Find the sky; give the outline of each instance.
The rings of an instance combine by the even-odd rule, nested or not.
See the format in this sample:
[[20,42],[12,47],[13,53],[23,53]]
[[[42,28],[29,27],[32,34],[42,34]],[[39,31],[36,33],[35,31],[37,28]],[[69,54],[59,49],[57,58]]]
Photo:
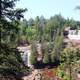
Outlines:
[[26,20],[27,18],[27,20],[31,18],[33,18],[33,19],[37,16],[43,16],[47,19],[50,18],[50,17],[55,15],[56,14],[61,14],[64,18],[68,18],[72,19],[70,18],[77,20],[79,20],[80,22],[80,11],[79,10],[75,10],[75,7],[79,5],[80,5],[80,0],[21,0],[17,2],[16,5],[17,8],[27,8],[28,10],[24,15],[26,16],[24,16]]

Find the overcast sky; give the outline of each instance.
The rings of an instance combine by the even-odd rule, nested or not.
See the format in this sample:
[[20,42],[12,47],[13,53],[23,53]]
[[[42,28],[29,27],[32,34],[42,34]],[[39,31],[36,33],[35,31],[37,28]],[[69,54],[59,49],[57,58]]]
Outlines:
[[25,13],[25,17],[28,21],[29,18],[35,18],[37,16],[41,16],[42,15],[46,18],[50,18],[50,17],[55,15],[56,14],[60,14],[65,18],[69,18],[67,17],[72,18],[76,20],[79,20],[80,22],[80,12],[79,11],[74,9],[77,5],[80,5],[80,0],[20,0],[19,3],[18,1],[16,5],[18,5],[15,7],[20,8],[26,8],[29,10]]

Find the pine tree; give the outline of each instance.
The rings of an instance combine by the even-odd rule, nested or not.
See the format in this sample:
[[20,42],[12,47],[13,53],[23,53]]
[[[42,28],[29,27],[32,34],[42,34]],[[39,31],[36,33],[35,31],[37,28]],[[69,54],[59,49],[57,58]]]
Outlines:
[[49,54],[47,53],[44,54],[43,63],[47,64],[48,62],[49,64]]
[[30,61],[32,65],[36,64],[37,60],[37,53],[35,44],[32,44],[32,49],[31,47],[32,51],[31,49]]
[[[10,75],[8,74],[13,75],[17,75],[18,73],[23,71],[24,67],[22,63],[21,56],[20,58],[20,54],[16,49],[16,44],[18,43],[15,43],[15,39],[17,38],[15,38],[17,31],[18,33],[19,28],[18,27],[18,23],[21,17],[22,19],[23,17],[23,12],[25,12],[25,9],[14,9],[15,3],[17,0],[0,0],[0,39],[1,37],[0,46],[0,74],[5,75]],[[14,40],[10,40],[13,38],[14,38]],[[13,46],[14,43],[14,48]]]

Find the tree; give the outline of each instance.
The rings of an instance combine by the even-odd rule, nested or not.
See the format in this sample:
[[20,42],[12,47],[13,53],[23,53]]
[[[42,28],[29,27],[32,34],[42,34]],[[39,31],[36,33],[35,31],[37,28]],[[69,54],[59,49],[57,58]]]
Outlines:
[[35,25],[36,33],[36,40],[39,40],[39,19],[40,21],[39,16],[37,16],[34,21]]
[[[25,41],[26,43],[27,38],[26,34],[27,34],[28,23],[26,19],[21,20],[23,21],[19,21],[18,29],[19,27],[18,35],[17,39],[18,37],[18,43],[21,42]],[[21,39],[23,38],[24,40]],[[22,37],[24,36],[24,38]]]
[[[36,34],[36,38],[39,42],[41,40],[42,41],[44,37],[44,29],[46,21],[44,17],[42,15],[41,17],[37,16],[35,19],[35,26],[37,33]],[[43,36],[42,37],[42,35],[43,35]]]
[[34,21],[31,17],[28,21],[28,26],[34,26]]
[[[9,75],[7,74],[12,75],[16,75],[24,69],[24,66],[23,66],[21,58],[19,53],[16,48],[18,39],[15,43],[16,36],[17,38],[16,34],[18,33],[19,29],[18,27],[20,18],[23,18],[23,12],[25,12],[25,9],[14,9],[15,3],[17,0],[0,0],[0,34],[1,32],[0,37],[1,38],[0,45],[0,50],[1,48],[0,53],[1,53],[0,56],[0,61],[1,59],[0,66],[0,74],[5,75]],[[14,43],[14,47],[13,45]]]
[[50,58],[48,53],[44,53],[43,63],[45,63],[46,64],[50,62],[49,60]]
[[46,27],[45,31],[46,29],[46,34],[48,34],[48,37],[47,38],[51,40],[49,41],[54,41],[56,36],[59,35],[61,35],[62,32],[64,27],[65,19],[60,15],[56,15],[52,17],[48,20],[47,19]]
[[42,29],[43,30],[45,26],[46,21],[43,15],[42,17],[41,15],[40,20],[40,26]]
[[72,65],[76,63],[76,60],[77,62],[80,58],[79,53],[79,49],[77,49],[72,47],[70,48],[65,48],[61,54],[61,61],[65,63],[65,65],[69,68],[70,76],[70,80],[72,80],[72,67],[73,69]]
[[[0,52],[0,74],[5,75],[12,75],[10,74],[15,75],[16,75],[22,70],[21,65],[23,68],[21,57],[19,54],[21,54],[15,49],[11,49],[8,45],[2,44],[0,46],[1,51]],[[16,63],[16,64],[15,65],[15,63]]]
[[27,34],[26,30],[28,27],[28,21],[25,19],[24,18],[21,24],[20,24],[22,32],[22,35],[26,36],[26,32]]
[[26,36],[25,36],[28,41],[32,43],[33,42],[36,40],[37,33],[36,29],[29,27],[26,29]]
[[30,61],[32,65],[35,65],[37,61],[37,53],[35,44],[32,44],[32,49],[31,47],[32,51],[31,49]]
[[21,19],[19,18],[23,18],[23,12],[27,11],[25,10],[27,9],[14,9],[15,3],[17,0],[1,0],[0,5],[0,31],[1,35],[0,33],[1,37],[1,42],[3,42],[9,44],[14,41],[15,41],[15,39],[12,41],[11,42],[12,36],[15,36],[16,39],[15,32],[17,35],[19,30],[18,26],[19,22],[17,21]]

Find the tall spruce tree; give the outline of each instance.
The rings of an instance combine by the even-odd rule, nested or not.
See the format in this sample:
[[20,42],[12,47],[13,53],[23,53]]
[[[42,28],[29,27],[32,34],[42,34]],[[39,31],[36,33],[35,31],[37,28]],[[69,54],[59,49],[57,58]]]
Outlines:
[[[15,7],[15,2],[18,0],[0,0],[0,39],[1,37],[0,46],[0,74],[3,75],[10,75],[8,74],[13,75],[17,75],[18,73],[23,71],[23,67],[24,67],[22,63],[22,61],[19,53],[16,49],[16,44],[18,43],[15,43],[16,36],[15,38],[15,36],[19,33],[17,33],[19,29],[18,26],[19,23],[18,23],[21,18],[23,18],[23,12],[27,11],[25,10],[27,9],[17,9],[13,8]],[[14,36],[14,40],[13,41],[11,40]],[[13,48],[13,44],[15,44],[14,46]]]

